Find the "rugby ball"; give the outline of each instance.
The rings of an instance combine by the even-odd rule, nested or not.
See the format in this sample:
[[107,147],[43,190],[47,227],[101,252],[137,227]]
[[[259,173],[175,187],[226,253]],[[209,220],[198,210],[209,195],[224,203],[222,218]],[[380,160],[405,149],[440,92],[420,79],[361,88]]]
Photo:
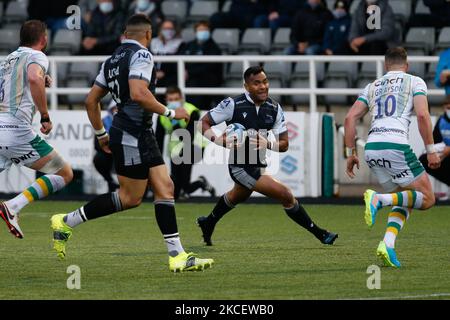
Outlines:
[[246,130],[244,126],[238,123],[235,123],[228,125],[225,131],[226,138],[226,142],[229,143],[236,141],[237,144],[241,144],[245,142],[246,134]]

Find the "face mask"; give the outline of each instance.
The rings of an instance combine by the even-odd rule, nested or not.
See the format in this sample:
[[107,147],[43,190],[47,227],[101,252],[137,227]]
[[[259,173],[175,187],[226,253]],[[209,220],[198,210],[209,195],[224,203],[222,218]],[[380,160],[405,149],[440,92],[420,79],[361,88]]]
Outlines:
[[145,11],[150,10],[148,11],[153,11],[155,4],[154,3],[149,1],[150,0],[137,0],[137,7],[139,11]]
[[197,31],[196,33],[196,37],[198,41],[203,42],[204,42],[210,39],[210,31],[205,30],[203,31]]
[[344,17],[346,14],[346,12],[341,10],[334,10],[333,13],[334,17],[337,19]]
[[450,110],[446,110],[446,114],[449,119],[450,119]]
[[171,40],[175,35],[175,30],[171,29],[163,29],[161,32],[162,35],[165,40]]
[[113,3],[111,2],[103,2],[99,4],[99,8],[101,12],[105,14],[110,13],[113,9]]
[[172,101],[167,104],[167,106],[168,108],[173,110],[178,108],[182,106],[182,102],[180,101]]

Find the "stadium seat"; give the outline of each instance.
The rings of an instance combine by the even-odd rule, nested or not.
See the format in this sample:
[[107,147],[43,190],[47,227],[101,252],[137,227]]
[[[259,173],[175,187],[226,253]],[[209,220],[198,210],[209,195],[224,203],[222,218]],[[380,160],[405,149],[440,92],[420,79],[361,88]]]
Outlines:
[[409,29],[406,36],[404,46],[408,51],[409,55],[427,55],[434,49],[435,43],[435,28],[431,27],[414,27]]
[[[229,65],[228,70],[226,73],[226,78],[237,78],[242,79],[244,70],[243,67],[243,63],[241,62],[231,62]],[[260,65],[260,62],[250,61],[250,65],[253,66]]]
[[232,1],[230,0],[226,0],[228,1],[224,1],[226,2],[222,5],[221,12],[227,12],[229,11],[232,4]]
[[435,48],[434,53],[438,56],[440,52],[449,48],[450,48],[450,27],[445,27],[441,29],[438,39],[437,44]]
[[81,79],[79,78],[85,79],[89,82],[93,82],[99,71],[101,65],[97,62],[75,62],[70,64],[67,78],[70,79]]
[[409,62],[409,68],[408,73],[418,77],[423,78],[425,77],[425,66],[426,66],[424,62]]
[[[270,78],[270,88],[285,88],[281,79],[277,78],[276,79]],[[280,95],[275,95],[270,93],[270,89],[269,88],[269,93],[270,97],[277,101],[278,103],[282,104],[282,96]]]
[[239,45],[239,29],[218,28],[213,31],[212,36],[214,40],[220,47],[224,54],[232,54],[236,53]]
[[19,46],[19,30],[17,29],[0,29],[0,55],[6,55],[13,51],[14,50]]
[[195,32],[193,28],[191,27],[187,27],[189,28],[184,28],[181,33],[181,36],[184,42],[186,43],[191,41],[195,39]]
[[163,1],[161,7],[163,13],[167,19],[177,20],[176,21],[181,24],[184,23],[185,19],[186,19],[188,6],[187,1]]
[[[337,78],[330,77],[326,77],[324,81],[323,87],[326,88],[349,88],[351,87],[351,83],[349,83],[347,79],[343,77]],[[343,95],[326,95],[325,98],[325,104],[340,105],[347,105],[348,103],[348,97]]]
[[187,20],[187,21],[191,23],[194,22],[194,23],[202,20],[209,20],[209,17],[213,14],[219,11],[219,5],[218,1],[196,1],[192,3]]
[[27,11],[27,3],[26,3],[22,1],[13,1],[8,3],[8,5],[3,18],[4,22],[9,24],[14,23],[20,24],[26,20],[28,16]]
[[283,85],[286,85],[289,79],[291,74],[292,66],[290,62],[276,61],[272,62],[268,62],[264,63],[264,69],[266,72],[266,74],[270,81],[272,87],[272,81],[276,79],[281,81]]
[[424,14],[429,15],[431,12],[429,7],[425,6],[423,0],[418,0],[415,9],[415,14]]
[[276,31],[271,48],[271,54],[275,55],[278,54],[283,54],[284,50],[291,44],[290,39],[291,28],[280,28]]
[[243,88],[243,82],[242,78],[230,78],[225,81],[225,85],[224,86],[228,88]]
[[[71,79],[66,80],[66,86],[69,88],[84,88],[89,87],[93,84],[90,82],[86,80],[88,79],[82,78],[75,78]],[[72,106],[72,105],[77,104],[84,104],[84,103],[86,96],[85,94],[68,94],[67,97],[67,103]]]
[[[427,97],[429,105],[437,106],[442,105],[443,102],[445,97],[443,96],[434,96],[428,95],[428,97]],[[434,81],[434,76],[432,77],[427,75],[427,76],[425,79],[425,81],[429,90],[434,89],[443,89],[437,87]]]
[[246,54],[250,53],[257,54],[264,54],[268,52],[270,48],[271,38],[271,30],[268,28],[247,28],[244,33],[239,50],[239,54]]
[[401,21],[403,25],[404,24],[409,20],[411,13],[412,5],[411,0],[390,0],[389,3],[397,19]]
[[358,77],[366,77],[375,79],[377,75],[377,70],[376,63],[374,62],[362,62],[360,71],[358,75]]
[[[290,86],[292,88],[309,88],[310,84],[308,78],[297,78],[294,76],[291,81]],[[289,101],[290,103],[298,105],[308,105],[309,103],[309,95],[291,95]]]
[[73,54],[77,54],[80,48],[81,41],[82,37],[81,30],[69,30],[61,29],[57,31],[52,44],[52,51],[51,49],[52,54],[56,54],[61,55],[65,53],[68,55]]
[[[292,76],[296,78],[304,78],[309,79],[309,63],[307,62],[297,62],[294,68],[294,73]],[[316,76],[318,81],[322,81],[324,79],[325,71],[325,64],[320,62],[316,64]]]
[[327,70],[326,77],[333,78],[347,78],[350,85],[353,81],[354,81],[357,75],[357,63],[353,62],[330,62]]

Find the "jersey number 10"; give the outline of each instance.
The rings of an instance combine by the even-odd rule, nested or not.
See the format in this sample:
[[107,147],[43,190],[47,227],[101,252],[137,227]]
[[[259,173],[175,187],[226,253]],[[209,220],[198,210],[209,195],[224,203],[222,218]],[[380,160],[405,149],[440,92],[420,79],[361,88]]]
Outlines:
[[375,115],[375,119],[379,119],[384,117],[388,117],[393,116],[396,110],[396,97],[393,95],[389,95],[384,102],[384,106],[383,107],[382,99],[381,97],[376,100],[375,101],[377,105],[377,114]]

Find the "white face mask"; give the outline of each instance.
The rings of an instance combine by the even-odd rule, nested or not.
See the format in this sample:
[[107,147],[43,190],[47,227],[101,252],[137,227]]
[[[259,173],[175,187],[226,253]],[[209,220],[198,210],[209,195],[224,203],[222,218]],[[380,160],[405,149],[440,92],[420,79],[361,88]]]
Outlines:
[[163,29],[161,32],[162,35],[165,40],[171,40],[175,35],[175,30],[171,29]]
[[137,4],[136,4],[139,11],[145,11],[150,10],[148,11],[153,11],[155,4],[149,0],[137,0]]
[[99,4],[99,8],[102,13],[106,14],[111,12],[112,10],[113,12],[113,3],[111,2],[103,2]]
[[447,119],[448,117],[450,120],[450,110],[446,110]]
[[170,101],[172,102],[168,102],[167,106],[168,108],[173,110],[178,108],[182,106],[182,102],[180,101]]

